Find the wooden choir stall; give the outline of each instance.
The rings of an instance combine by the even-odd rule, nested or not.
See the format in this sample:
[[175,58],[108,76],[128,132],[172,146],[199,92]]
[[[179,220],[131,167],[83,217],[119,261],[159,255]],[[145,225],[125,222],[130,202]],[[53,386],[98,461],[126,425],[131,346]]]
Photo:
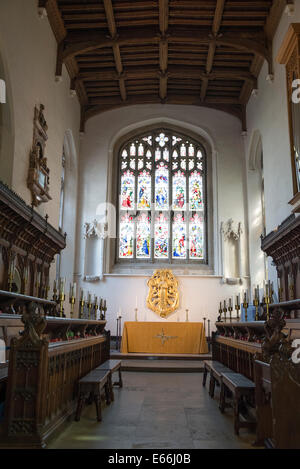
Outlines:
[[[81,319],[65,318],[62,298],[55,296],[54,301],[48,299],[49,287],[49,270],[54,258],[66,245],[66,237],[52,227],[48,222],[48,218],[43,218],[6,186],[0,183],[0,342],[1,348],[0,383],[0,448],[45,448],[47,439],[55,433],[68,418],[75,413],[78,397],[78,382],[85,375],[108,360],[110,352],[110,333],[105,331],[106,319],[91,319],[91,304],[85,305],[89,315],[82,314]],[[84,301],[80,301],[80,307],[83,312]]]
[[278,273],[279,302],[270,301],[264,297],[258,308],[259,313],[256,321],[247,321],[219,319],[212,337],[212,361],[205,361],[204,386],[209,372],[210,381],[209,394],[213,397],[216,383],[220,385],[220,410],[224,413],[228,396],[232,398],[235,416],[235,431],[239,434],[239,428],[243,426],[256,429],[255,445],[279,449],[300,449],[300,348],[300,318],[300,218],[292,215],[277,229],[262,240],[262,249],[272,258]]

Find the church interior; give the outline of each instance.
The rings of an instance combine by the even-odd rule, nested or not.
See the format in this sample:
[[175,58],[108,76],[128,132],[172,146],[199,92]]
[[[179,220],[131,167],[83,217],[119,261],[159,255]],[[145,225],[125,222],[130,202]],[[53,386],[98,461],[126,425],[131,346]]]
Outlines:
[[249,449],[300,449],[300,5],[299,0],[1,0],[0,5],[0,449]]

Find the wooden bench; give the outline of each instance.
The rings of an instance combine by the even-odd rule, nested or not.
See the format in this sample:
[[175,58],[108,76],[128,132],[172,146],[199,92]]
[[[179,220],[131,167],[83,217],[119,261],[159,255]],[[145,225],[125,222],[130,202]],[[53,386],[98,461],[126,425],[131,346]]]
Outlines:
[[221,378],[222,372],[231,372],[231,370],[220,362],[213,360],[205,360],[204,363],[203,384],[204,387],[206,384],[207,377],[208,371],[210,374],[209,393],[210,397],[214,398],[214,394],[216,382],[219,386],[221,383]]
[[[96,370],[110,371],[109,372],[109,388],[111,396],[111,400],[114,401],[113,385],[118,385],[121,389],[123,386],[121,371],[121,360],[110,359],[106,361],[103,364],[96,368]],[[119,375],[119,381],[112,383],[112,374],[118,371]]]
[[95,369],[88,374],[84,377],[80,379],[79,384],[79,394],[75,420],[79,422],[82,409],[85,399],[89,396],[93,398],[95,403],[97,415],[97,420],[100,421],[102,420],[101,404],[101,392],[104,387],[105,392],[106,402],[108,406],[111,402],[111,395],[109,383],[110,376],[110,372],[107,370],[103,370]]
[[234,419],[234,431],[238,436],[240,428],[245,427],[255,430],[256,426],[256,422],[252,421],[240,421],[240,415],[241,405],[243,397],[251,397],[254,401],[255,388],[255,384],[250,380],[243,375],[232,372],[222,372],[221,377],[221,383],[220,402],[219,406],[222,413],[225,411],[226,403],[226,391],[229,390],[233,395]]

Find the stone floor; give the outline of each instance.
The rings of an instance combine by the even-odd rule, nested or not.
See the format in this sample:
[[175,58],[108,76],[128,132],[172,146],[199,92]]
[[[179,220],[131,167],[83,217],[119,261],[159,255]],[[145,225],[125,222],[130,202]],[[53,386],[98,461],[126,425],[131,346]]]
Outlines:
[[239,437],[234,435],[233,426],[233,412],[229,408],[223,416],[218,409],[218,390],[213,401],[209,396],[207,390],[202,385],[202,373],[195,373],[123,372],[124,389],[115,388],[115,401],[109,406],[103,408],[103,422],[96,422],[94,405],[86,406],[83,410],[80,422],[73,421],[54,439],[48,445],[49,449],[157,449],[191,449],[195,448],[204,449],[250,449],[255,435],[242,428]]

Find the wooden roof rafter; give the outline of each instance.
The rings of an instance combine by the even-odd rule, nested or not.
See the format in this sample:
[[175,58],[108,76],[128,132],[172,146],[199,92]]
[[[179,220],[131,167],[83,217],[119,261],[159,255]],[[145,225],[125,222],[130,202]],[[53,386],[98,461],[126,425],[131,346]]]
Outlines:
[[[257,87],[257,76],[264,61],[268,62],[269,74],[272,74],[272,40],[284,7],[292,0],[160,0],[156,1],[148,0],[87,0],[83,3],[76,0],[40,0],[39,3],[47,9],[49,19],[58,42],[56,75],[61,77],[63,64],[67,66],[71,79],[71,88],[76,90],[82,106],[82,126],[91,113],[89,109],[106,110],[125,105],[144,102],[179,103],[183,102],[222,109],[228,111],[231,105],[234,115],[239,116],[245,130],[245,107],[253,89]],[[220,82],[225,83],[222,90]],[[234,82],[230,87],[228,81]],[[119,96],[116,86],[118,82]]]
[[[116,69],[118,73],[119,77],[119,84],[120,94],[123,101],[126,101],[127,97],[126,90],[125,81],[123,73],[123,68],[119,45],[116,41],[112,46]],[[117,30],[115,22],[113,6],[112,5],[112,0],[103,0],[105,11],[107,21],[110,34],[111,38],[117,38]]]
[[[214,17],[212,28],[212,36],[215,40],[218,35],[222,20],[225,3],[226,0],[217,0]],[[206,63],[206,71],[208,75],[211,72],[213,64],[216,48],[216,41],[212,40],[209,45]],[[204,101],[206,96],[209,81],[208,76],[202,80],[201,91],[201,101]]]
[[169,10],[168,0],[159,0],[159,27],[161,36],[159,42],[159,66],[160,64],[159,78],[160,82],[159,93],[162,103],[166,99],[167,95],[167,85],[168,75],[167,71],[168,67],[168,41],[166,36],[168,28]]

